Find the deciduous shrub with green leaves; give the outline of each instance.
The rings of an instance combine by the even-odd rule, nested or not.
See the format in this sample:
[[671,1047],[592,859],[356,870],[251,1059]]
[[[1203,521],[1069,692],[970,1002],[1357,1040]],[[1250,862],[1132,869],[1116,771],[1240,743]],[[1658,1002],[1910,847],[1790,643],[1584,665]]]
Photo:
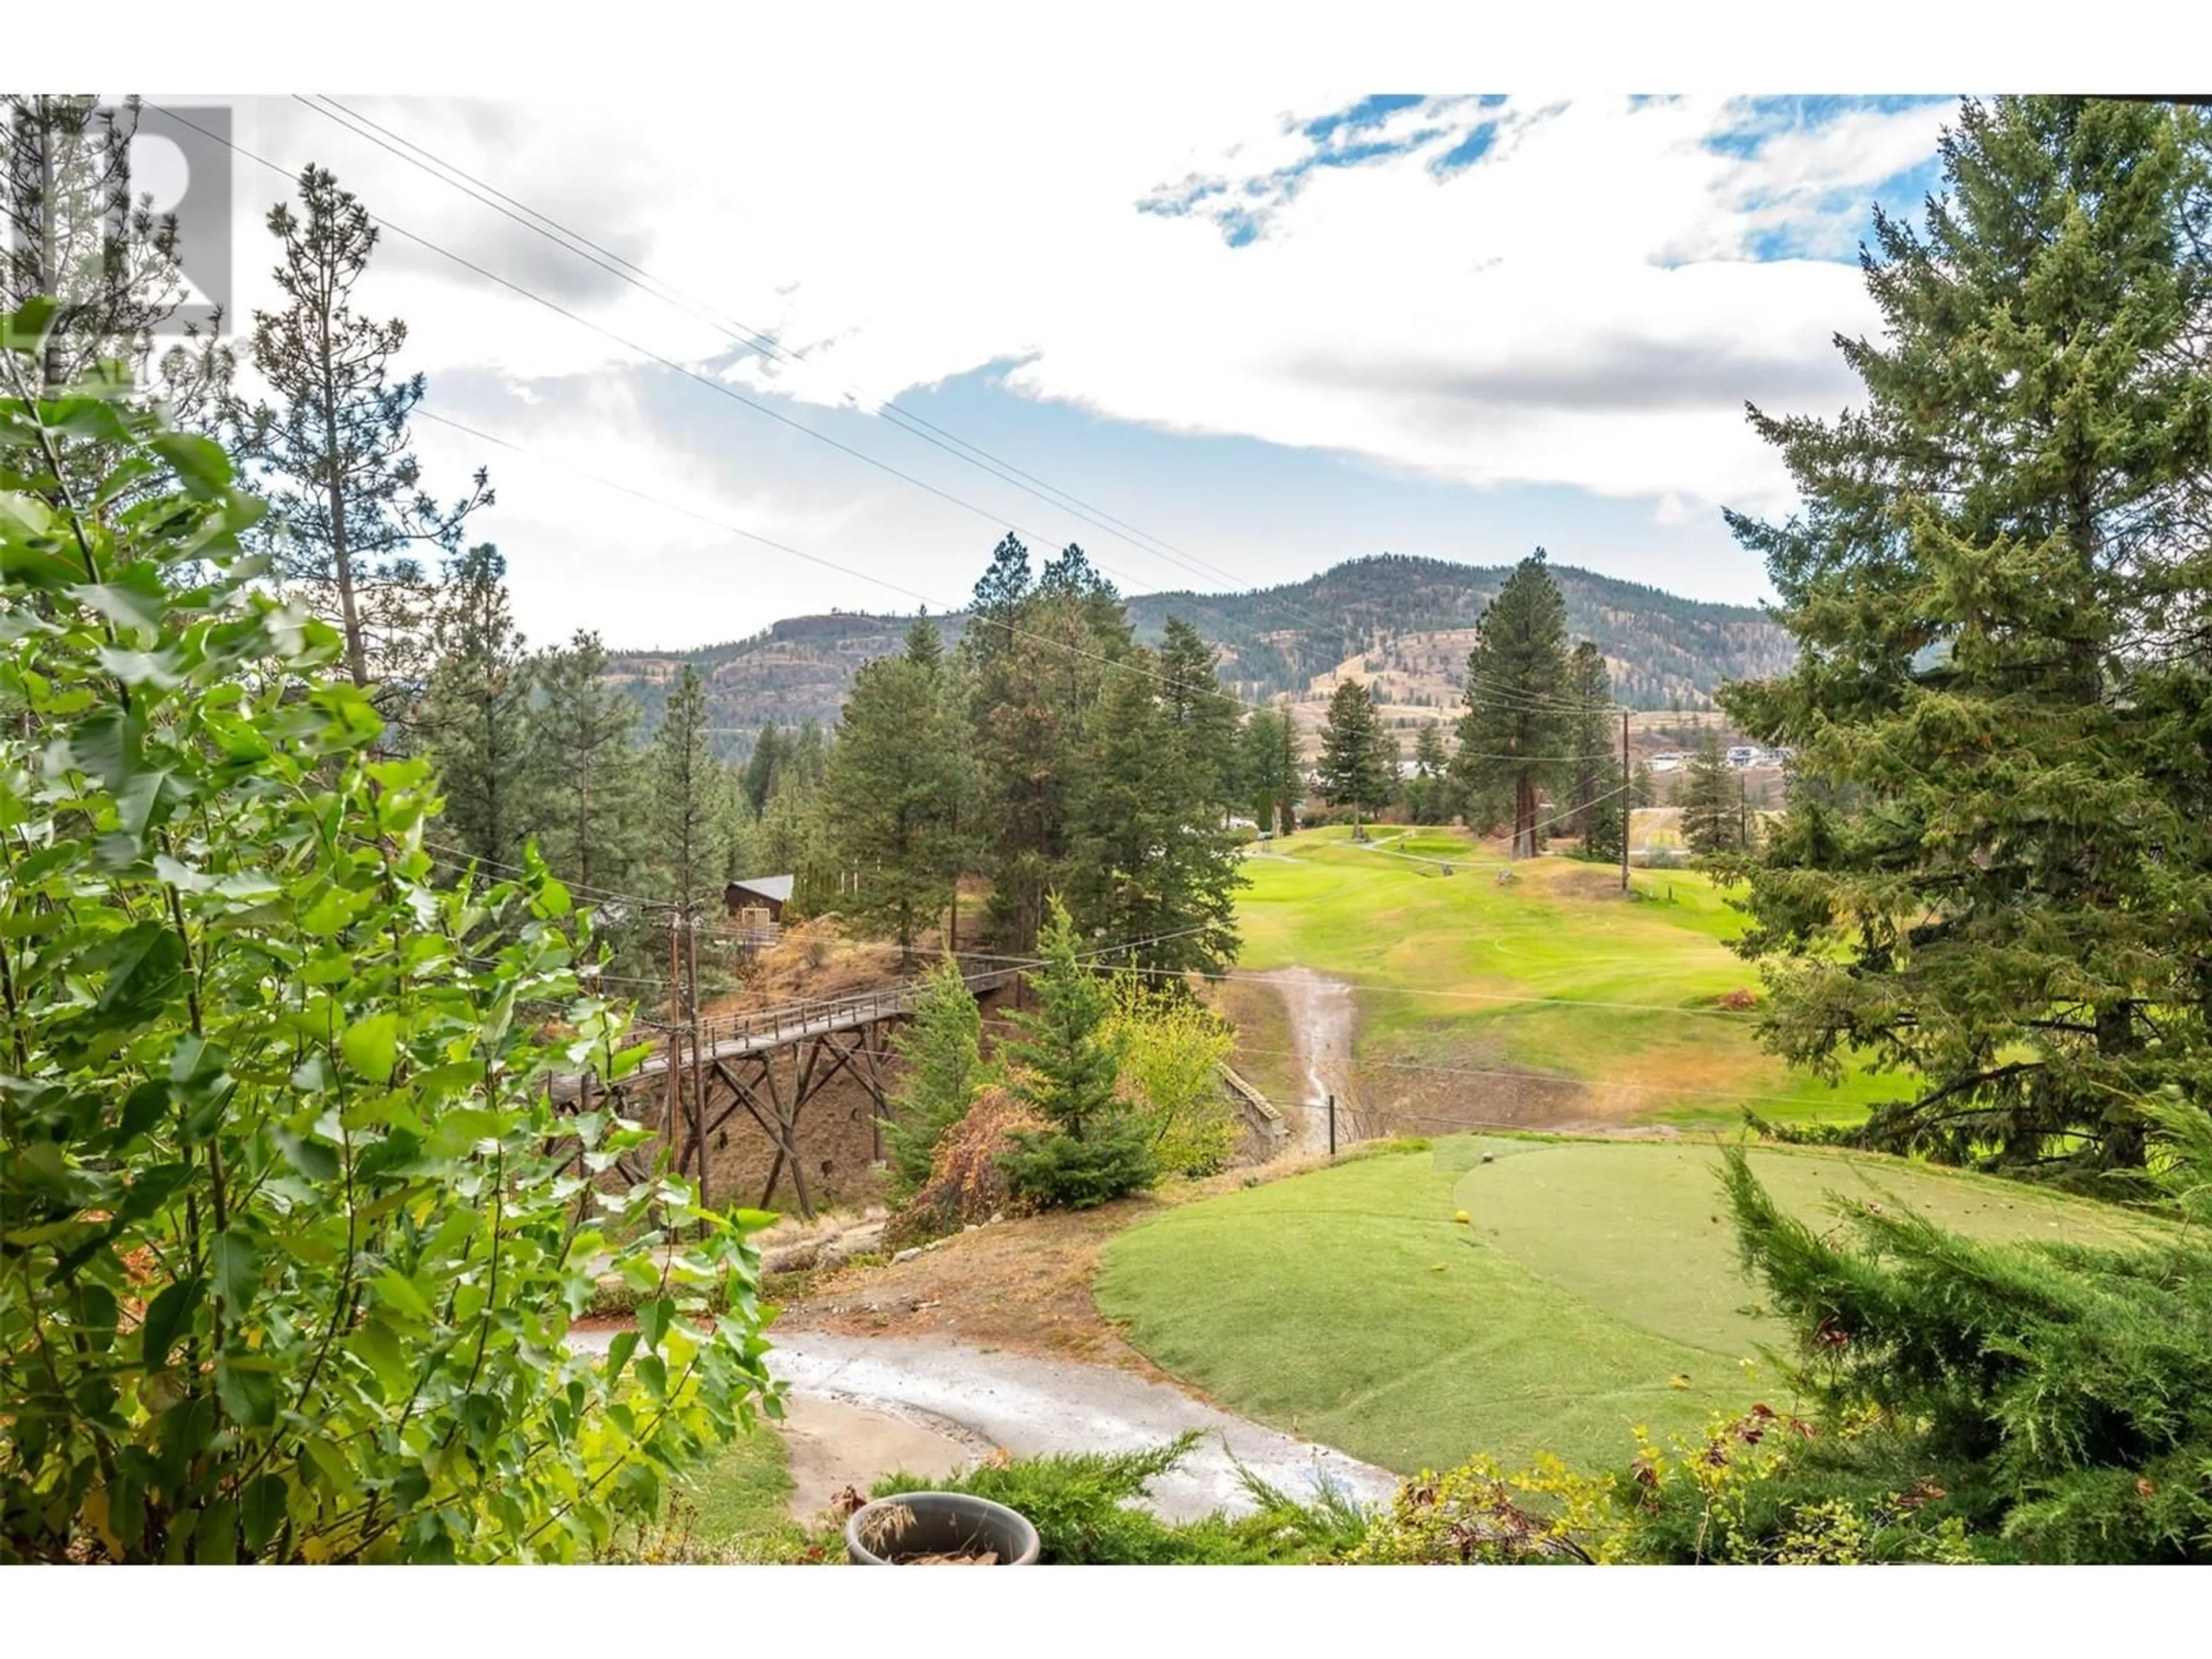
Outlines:
[[1234,1031],[1224,1018],[1185,995],[1153,989],[1139,975],[1124,972],[1113,980],[1113,1006],[1103,1030],[1120,1058],[1120,1092],[1144,1119],[1154,1159],[1161,1173],[1202,1176],[1226,1168],[1236,1145],[1237,1114],[1223,1089],[1218,1070],[1234,1048]]
[[[485,890],[437,886],[422,839],[437,805],[421,764],[376,758],[377,720],[362,692],[328,674],[337,638],[266,592],[237,539],[259,513],[218,447],[133,410],[118,374],[45,402],[0,402],[0,1559],[141,1561],[544,1559],[583,1555],[659,1504],[665,1479],[772,1404],[749,1232],[766,1218],[702,1212],[679,1182],[605,1193],[596,1182],[642,1133],[600,1113],[562,1116],[549,1102],[548,1073],[591,1063],[616,1077],[642,1056],[616,1049],[621,1018],[577,981],[589,934],[532,851],[524,878]],[[570,1351],[568,1326],[609,1265],[649,1297],[604,1358]],[[0,319],[8,349],[36,353],[51,305]],[[653,1209],[689,1241],[664,1264],[652,1252],[663,1233],[604,1224]],[[726,1304],[709,1330],[680,1319],[714,1285]],[[96,490],[78,493],[90,456],[109,465]]]

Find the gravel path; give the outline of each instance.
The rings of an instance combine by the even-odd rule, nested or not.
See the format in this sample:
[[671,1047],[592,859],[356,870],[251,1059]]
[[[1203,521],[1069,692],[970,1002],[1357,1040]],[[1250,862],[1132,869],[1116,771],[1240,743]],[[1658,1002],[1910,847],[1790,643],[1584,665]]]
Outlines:
[[[1326,1153],[1329,1149],[1327,1098],[1334,1093],[1342,1113],[1352,1104],[1352,1046],[1354,1017],[1352,987],[1302,966],[1292,966],[1261,976],[1276,987],[1286,1006],[1308,1095],[1292,1115],[1296,1128],[1291,1149],[1301,1153]],[[1340,1119],[1339,1137],[1347,1143],[1352,1137],[1348,1121]]]
[[[1328,1480],[1369,1502],[1386,1502],[1397,1489],[1397,1477],[1380,1468],[1198,1402],[1175,1388],[1123,1371],[927,1339],[873,1338],[778,1329],[769,1357],[770,1370],[798,1396],[822,1398],[935,1419],[969,1437],[1020,1455],[1150,1449],[1194,1428],[1205,1437],[1176,1469],[1152,1484],[1151,1508],[1169,1520],[1192,1519],[1218,1509],[1249,1510],[1231,1456],[1269,1483],[1297,1497],[1310,1496]],[[613,1333],[591,1330],[570,1337],[578,1346],[604,1350]]]

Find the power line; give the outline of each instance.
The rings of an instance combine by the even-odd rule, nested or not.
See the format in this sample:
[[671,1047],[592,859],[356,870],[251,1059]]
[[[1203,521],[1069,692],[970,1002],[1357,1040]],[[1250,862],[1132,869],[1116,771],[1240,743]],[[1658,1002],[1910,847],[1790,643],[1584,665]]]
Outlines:
[[[317,102],[295,94],[305,106],[577,257],[774,360],[801,363],[805,354],[787,351],[768,331],[757,330],[718,309],[708,312],[667,282],[581,233],[522,202],[411,140],[325,94]],[[875,403],[874,412],[896,427],[1044,502],[1190,574],[1238,584],[1246,580],[1101,509],[889,399]],[[1249,597],[1323,635],[1334,630],[1302,609],[1277,601],[1268,590],[1254,587]],[[1492,696],[1542,700],[1543,694],[1494,686]],[[1194,605],[1224,623],[1226,619],[1200,603]],[[1578,703],[1544,698],[1558,708],[1580,708]],[[837,446],[872,465],[883,465],[843,445]],[[376,136],[379,132],[415,154],[410,155]],[[858,405],[863,400],[848,386],[846,398]],[[810,427],[799,428],[836,443]],[[1023,531],[1039,543],[1049,539]]]
[[[717,307],[702,311],[704,303],[584,234],[520,200],[426,148],[327,94],[317,101],[295,94],[297,101],[544,238],[692,317],[720,330],[763,356],[794,365],[805,362],[805,353],[787,350],[769,331],[757,329]],[[914,435],[1051,505],[1192,574],[1249,586],[1249,580],[1113,515],[897,403],[895,398],[875,402],[873,411]],[[364,131],[365,125],[415,153],[409,156]],[[866,401],[849,386],[845,396],[856,405]],[[1312,617],[1285,610],[1312,626],[1319,626]],[[468,185],[487,191],[495,201],[476,194]]]
[[[1350,1064],[1353,1072],[1378,1070],[1460,1077],[1496,1079],[1566,1087],[1755,1103],[1806,1105],[1804,1097],[1688,1088],[1677,1085],[1607,1081],[1507,1068],[1457,1066],[1402,1061],[1356,1060]],[[1238,1047],[1238,1054],[1291,1059],[1305,1058],[1299,1051]]]
[[[495,196],[551,226],[574,242],[583,244],[583,247],[573,246],[554,236],[548,231],[503,207],[451,179],[434,172],[422,161],[406,155],[372,134],[349,125],[317,104],[298,94],[294,94],[295,100],[304,106],[333,122],[422,171],[428,173],[441,182],[509,219],[569,252],[638,289],[674,307],[696,319],[748,344],[764,355],[772,355],[791,362],[799,361],[776,345],[767,337],[726,317],[717,317],[701,311],[686,302],[681,297],[658,291],[669,286],[635,264],[614,254],[550,217],[514,200],[487,185],[482,186]],[[726,383],[701,374],[672,360],[652,352],[648,349],[632,342],[547,299],[525,286],[499,276],[439,244],[431,241],[387,220],[377,221],[396,233],[437,252],[480,276],[499,283],[522,296],[532,300],[587,328],[633,350],[636,350],[653,358],[665,367],[684,374],[759,412],[764,413],[793,428],[838,449],[845,453],[887,472],[902,481],[924,489],[954,505],[958,506],[994,523],[1008,525],[1018,533],[1042,545],[1055,539],[1002,517],[890,465],[877,458],[838,440],[803,422],[789,417],[729,386]],[[988,458],[983,461],[976,460],[945,443],[920,433],[913,434],[940,449],[1006,482],[1014,483],[1015,487],[1060,511],[1069,512],[1081,521],[1111,534],[1118,534],[1109,525],[1089,514],[1086,511],[1076,510],[1042,495],[1036,489],[1028,488],[999,470],[1000,464],[974,445],[966,446]],[[398,141],[434,161],[440,167],[477,184],[483,183],[419,146],[400,137]],[[1133,582],[1137,580],[1098,562],[1101,568],[1127,582]],[[1213,616],[1218,624],[1226,620],[1200,603],[1194,607]],[[624,272],[618,265],[645,277],[656,286],[651,287]],[[264,165],[276,171],[276,165],[251,153],[240,150]],[[363,117],[355,117],[372,126],[378,125]],[[1132,543],[1144,551],[1152,552],[1152,549],[1143,547],[1141,544]],[[596,258],[586,247],[607,257]],[[883,413],[887,405],[878,407],[877,413]],[[379,126],[377,131],[389,132],[388,129]],[[335,106],[336,100],[325,100]],[[1121,535],[1121,539],[1128,540],[1128,537]],[[346,113],[352,116],[353,112],[348,110]],[[337,105],[338,108],[344,109],[344,106]],[[398,135],[392,134],[393,138],[398,138]],[[1153,556],[1164,556],[1155,553]],[[1066,492],[1057,492],[1064,495]],[[848,398],[854,396],[848,392]]]
[[[418,246],[435,253],[482,278],[556,314],[670,370],[691,380],[719,394],[791,428],[817,440],[863,463],[995,525],[1006,525],[1042,546],[1054,539],[1006,519],[951,492],[909,473],[750,397],[725,382],[701,373],[592,321],[580,313],[536,292],[529,288],[500,275],[443,246],[388,218],[363,212],[372,222]],[[444,183],[532,230],[550,240],[555,240],[556,246],[563,246],[568,251],[576,253],[600,268],[610,271],[649,293],[654,291],[610,265],[604,259],[593,258],[580,249],[555,239],[549,232],[532,224],[514,213],[483,198],[451,179],[440,178]],[[288,169],[224,136],[209,131],[176,111],[156,105],[167,116],[289,180],[293,174]],[[905,592],[919,599],[921,596],[911,594],[909,590],[900,589],[896,584],[882,583],[878,580],[816,556],[798,552],[799,550],[728,525],[720,526],[781,550],[861,580],[878,580],[880,584],[895,592]],[[482,187],[557,229],[563,234],[595,250],[598,245],[559,224],[559,222],[507,197],[488,185]],[[1502,687],[1494,695],[1520,696],[1534,707],[1539,702],[1549,705],[1558,708],[1577,708],[1582,705],[1545,697],[1542,694],[1531,694]],[[358,136],[416,167],[419,170],[430,171],[422,161],[416,161],[413,157],[404,155],[383,140],[357,128],[347,127],[348,131],[354,131]],[[734,332],[750,337],[756,349],[781,354],[781,349],[760,335],[741,325]],[[480,183],[461,170],[433,156],[432,153],[403,138],[398,140],[424,156],[437,161],[437,165],[472,181]],[[298,98],[302,105],[344,127],[347,124],[304,98]],[[617,264],[641,273],[657,284],[659,279],[651,278],[649,273],[645,273],[631,262],[620,258],[620,256],[607,255]],[[726,318],[719,322],[696,311],[690,313],[698,319],[728,331],[729,319]],[[1243,699],[1221,691],[1218,681],[1212,689],[1214,694],[1224,696],[1248,709],[1262,706],[1244,703]],[[522,453],[520,446],[490,437],[490,434],[475,434],[488,441],[495,442]],[[1109,528],[1096,519],[1089,518],[1081,511],[1073,512],[1076,516],[1095,525],[1097,528]],[[1194,608],[1213,615],[1217,623],[1226,621],[1201,603],[1194,605]],[[1130,580],[1125,573],[1116,572],[1102,562],[1097,566],[1110,574],[1120,576],[1123,580]],[[1310,627],[1320,628],[1322,625],[1310,616],[1300,618]],[[678,300],[672,300],[665,295],[655,295],[668,303],[678,305],[679,308],[684,308]],[[1152,676],[1163,684],[1178,685],[1179,684],[1159,675]],[[444,422],[461,429],[467,429],[460,422],[447,420]],[[980,454],[988,455],[977,446],[965,445]],[[378,125],[364,117],[355,117],[370,125]],[[957,611],[962,607],[946,607],[940,605],[939,608]],[[1201,690],[1206,688],[1182,687],[1188,690]],[[1115,659],[1100,657],[1102,662],[1113,662]],[[389,130],[378,126],[378,131],[389,131]],[[625,491],[633,495],[641,495],[641,492]],[[617,489],[625,489],[623,485],[610,485]],[[661,505],[672,507],[672,503],[661,502]],[[1037,493],[1035,489],[1025,492],[1034,495]],[[1263,597],[1262,603],[1273,603]],[[966,444],[964,440],[956,440],[956,441]],[[353,112],[345,110],[346,114],[352,115]],[[434,172],[432,177],[441,177]],[[1060,510],[1071,511],[1064,507]],[[1047,641],[1048,643],[1060,643],[1059,641]],[[1059,504],[1048,501],[1051,506]],[[1133,665],[1120,665],[1124,666],[1133,666]],[[1067,498],[1070,501],[1076,499],[1071,496]],[[1285,610],[1285,614],[1293,614]],[[925,599],[921,602],[930,603]],[[599,249],[603,254],[607,251]],[[598,480],[607,483],[610,481]],[[1109,533],[1116,533],[1109,529]],[[345,106],[337,106],[343,110]],[[392,135],[395,139],[398,135]],[[945,447],[940,443],[938,447]],[[1195,595],[1190,596],[1194,600]]]

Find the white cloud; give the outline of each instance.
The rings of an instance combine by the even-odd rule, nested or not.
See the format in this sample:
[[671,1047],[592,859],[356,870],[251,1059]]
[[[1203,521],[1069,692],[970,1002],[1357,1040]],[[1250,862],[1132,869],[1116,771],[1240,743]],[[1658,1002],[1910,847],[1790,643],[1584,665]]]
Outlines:
[[[879,398],[1006,360],[1018,391],[1168,430],[1246,436],[1481,485],[1552,484],[1641,500],[1671,522],[1708,514],[1717,502],[1767,511],[1787,504],[1788,479],[1741,420],[1742,402],[1832,410],[1852,394],[1830,338],[1874,323],[1856,270],[1841,262],[1751,258],[1762,236],[1812,234],[1882,181],[1929,158],[1947,106],[1856,111],[1771,134],[1747,157],[1705,142],[1744,125],[1745,107],[1709,96],[1648,104],[1517,96],[1495,109],[1442,100],[1328,138],[1328,151],[1378,141],[1410,145],[1400,154],[1297,171],[1316,150],[1302,125],[1352,100],[1307,100],[1293,109],[1257,98],[1013,84],[995,98],[939,99],[926,82],[862,101],[787,100],[763,75],[724,105],[673,110],[579,100],[540,107],[378,99],[349,103],[438,155],[590,235],[725,317],[774,334],[804,362],[738,361],[729,384],[825,407]],[[507,377],[577,405],[519,410],[510,435],[763,533],[830,537],[846,521],[775,477],[701,466],[666,413],[624,402],[639,354],[393,236],[363,296],[366,308],[410,319],[409,362],[441,379],[459,370]],[[378,213],[534,290],[653,353],[702,366],[728,344],[722,332],[579,260],[296,105],[267,101],[246,130],[255,147],[289,167],[323,160]],[[562,516],[492,451],[502,495],[544,526]],[[1182,217],[1138,209],[1194,179],[1222,186]],[[1449,173],[1437,163],[1479,121],[1496,124],[1488,154]],[[1257,239],[1234,247],[1208,211],[1232,202],[1258,215]],[[269,302],[258,233],[243,248],[244,308]],[[674,548],[717,538],[665,514]],[[258,204],[283,188],[242,162]],[[854,492],[887,487],[855,464]]]

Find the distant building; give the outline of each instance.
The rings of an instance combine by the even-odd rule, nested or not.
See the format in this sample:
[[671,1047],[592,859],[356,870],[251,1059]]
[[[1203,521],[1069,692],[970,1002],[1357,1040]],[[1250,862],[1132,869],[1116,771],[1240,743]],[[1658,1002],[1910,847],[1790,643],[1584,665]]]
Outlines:
[[1652,755],[1645,763],[1652,773],[1670,772],[1680,769],[1684,763],[1686,757],[1679,752],[1669,751]]
[[1752,766],[1759,752],[1755,747],[1749,745],[1734,745],[1726,750],[1726,758],[1729,765],[1734,768],[1741,769]]
[[741,919],[747,911],[765,912],[764,921],[770,925],[780,924],[782,911],[792,896],[795,878],[790,873],[729,882],[725,888],[726,909],[732,919]]

